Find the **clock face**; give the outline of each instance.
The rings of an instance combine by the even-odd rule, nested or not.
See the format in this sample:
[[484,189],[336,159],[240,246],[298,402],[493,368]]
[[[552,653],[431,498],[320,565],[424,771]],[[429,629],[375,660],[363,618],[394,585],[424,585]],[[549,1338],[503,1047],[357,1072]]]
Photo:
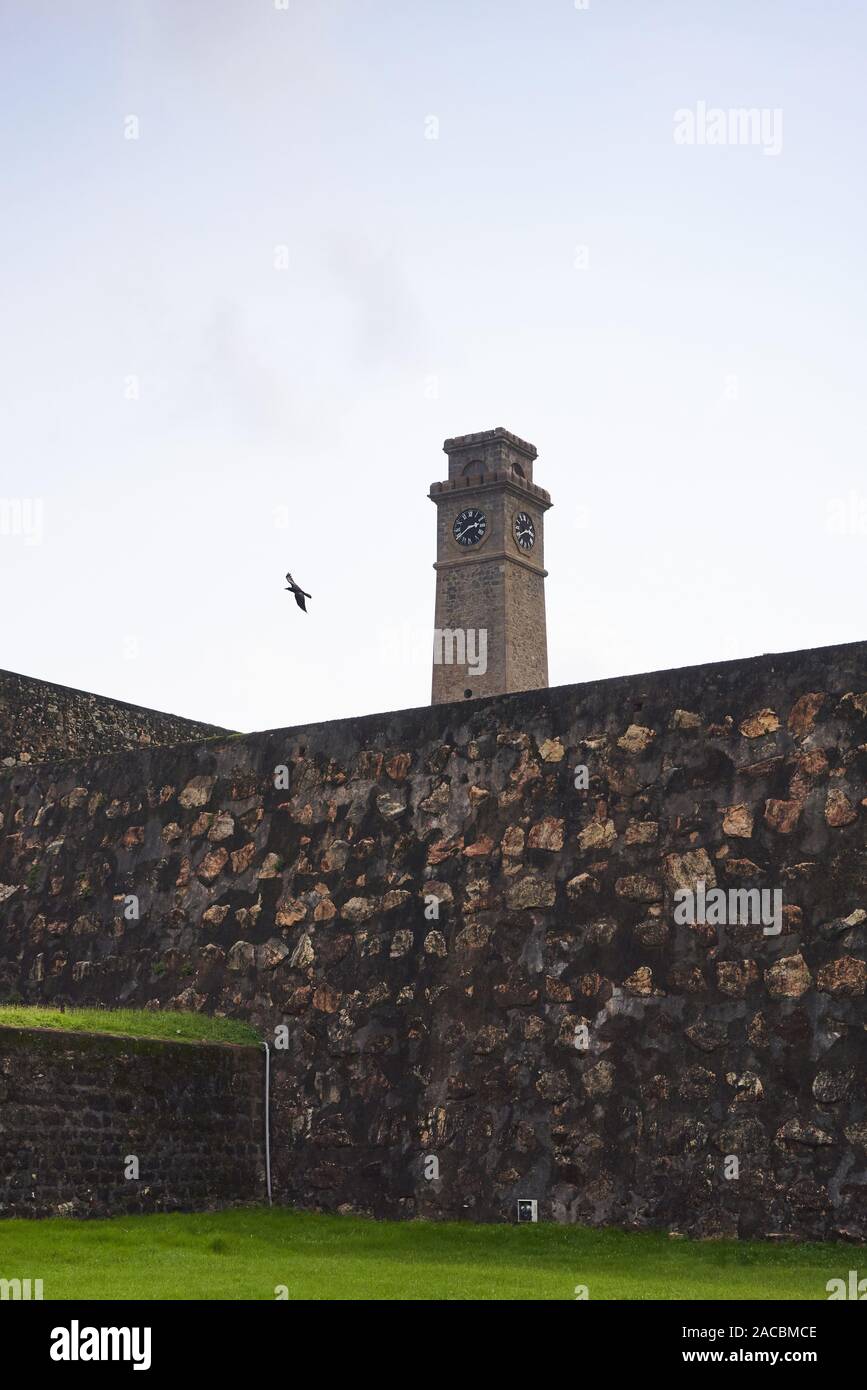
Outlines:
[[514,526],[515,539],[519,547],[525,551],[531,550],[535,541],[535,527],[532,519],[527,513],[522,511],[515,517]]
[[453,533],[456,541],[463,546],[471,546],[482,540],[486,532],[487,526],[486,518],[483,512],[476,508],[468,508],[461,512],[454,522]]

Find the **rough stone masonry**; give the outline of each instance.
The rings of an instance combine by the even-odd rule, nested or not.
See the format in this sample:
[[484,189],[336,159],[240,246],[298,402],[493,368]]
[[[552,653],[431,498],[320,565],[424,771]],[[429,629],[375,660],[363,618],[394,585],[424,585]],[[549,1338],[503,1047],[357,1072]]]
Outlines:
[[[516,694],[332,723],[6,770],[0,779],[0,998],[188,1008],[250,1019],[288,1046],[272,1048],[274,1199],[312,1208],[404,1216],[513,1220],[517,1198],[537,1198],[540,1219],[672,1229],[697,1235],[768,1234],[863,1239],[867,1231],[867,643]],[[782,930],[674,922],[674,893],[697,885],[783,890]]]

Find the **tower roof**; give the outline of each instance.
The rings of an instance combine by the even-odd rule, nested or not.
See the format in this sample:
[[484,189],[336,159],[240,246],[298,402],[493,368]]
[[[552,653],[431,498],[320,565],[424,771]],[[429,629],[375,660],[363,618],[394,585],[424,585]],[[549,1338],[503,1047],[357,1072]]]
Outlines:
[[448,453],[470,447],[489,444],[501,439],[532,460],[538,456],[535,446],[502,427],[497,427],[491,430],[473,433],[446,439],[443,446],[443,450]]
[[463,480],[507,472],[531,484],[533,479],[533,465],[538,453],[533,445],[501,427],[446,439],[443,446],[449,460],[449,481]]

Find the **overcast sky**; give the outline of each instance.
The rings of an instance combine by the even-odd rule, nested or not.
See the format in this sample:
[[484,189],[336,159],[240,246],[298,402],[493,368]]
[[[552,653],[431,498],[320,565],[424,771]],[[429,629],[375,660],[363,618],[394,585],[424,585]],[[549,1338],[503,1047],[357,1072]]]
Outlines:
[[[554,498],[545,523],[551,684],[866,638],[867,479],[865,465],[865,164],[867,12],[851,0],[589,0],[286,0],[77,0],[0,2],[0,324],[0,666],[244,730],[428,703],[434,596],[435,510],[425,493],[445,472],[444,437],[502,425],[537,445],[536,479]],[[700,108],[763,110],[767,123],[753,143],[679,143]],[[287,568],[314,596],[305,617],[282,588]]]

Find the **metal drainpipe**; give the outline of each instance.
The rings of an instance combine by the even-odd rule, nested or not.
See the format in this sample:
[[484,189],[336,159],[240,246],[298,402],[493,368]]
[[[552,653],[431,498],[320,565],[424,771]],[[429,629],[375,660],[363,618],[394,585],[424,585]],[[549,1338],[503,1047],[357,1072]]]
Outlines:
[[269,1206],[273,1205],[272,1200],[270,1154],[270,1054],[267,1041],[262,1043],[266,1054],[265,1083],[265,1147],[267,1191]]

